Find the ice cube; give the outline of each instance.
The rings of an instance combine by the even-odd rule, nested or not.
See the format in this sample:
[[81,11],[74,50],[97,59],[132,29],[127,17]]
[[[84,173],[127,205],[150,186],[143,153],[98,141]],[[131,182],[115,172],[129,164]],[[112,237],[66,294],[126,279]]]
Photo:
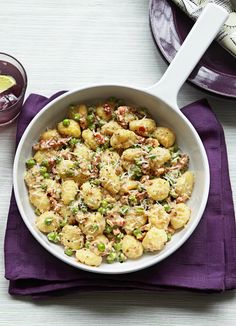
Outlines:
[[17,98],[14,94],[10,93],[9,94],[1,95],[0,93],[0,111],[6,109],[12,105],[17,102]]

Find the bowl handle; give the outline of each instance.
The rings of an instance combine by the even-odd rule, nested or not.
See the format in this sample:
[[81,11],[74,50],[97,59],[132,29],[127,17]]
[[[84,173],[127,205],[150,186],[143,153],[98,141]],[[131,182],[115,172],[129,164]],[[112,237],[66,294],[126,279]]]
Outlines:
[[174,108],[178,109],[177,102],[177,96],[180,89],[200,59],[215,37],[228,16],[227,11],[221,7],[212,3],[207,4],[202,13],[187,36],[185,40],[161,79],[161,80],[149,88],[147,90]]

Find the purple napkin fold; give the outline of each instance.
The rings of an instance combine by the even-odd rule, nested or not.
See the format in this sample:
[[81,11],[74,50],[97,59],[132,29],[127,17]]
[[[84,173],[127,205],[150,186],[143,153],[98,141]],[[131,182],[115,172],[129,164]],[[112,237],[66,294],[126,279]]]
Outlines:
[[[183,108],[182,111],[195,127],[199,134],[205,146],[210,164],[211,176],[210,192],[206,209],[200,223],[192,235],[183,246],[168,258],[160,263],[144,270],[128,274],[118,275],[103,275],[86,272],[72,267],[60,261],[45,250],[32,236],[24,224],[16,205],[14,194],[12,194],[5,237],[5,277],[10,281],[9,290],[10,295],[30,295],[35,298],[54,295],[61,291],[70,290],[82,291],[91,290],[125,290],[129,289],[144,290],[158,290],[171,287],[208,291],[222,291],[236,288],[236,236],[235,219],[231,187],[229,177],[226,147],[223,130],[206,100],[200,100]],[[52,100],[64,92],[59,92],[48,99],[40,95],[33,94],[29,96],[25,103],[21,114],[19,118],[16,142],[18,143],[25,128],[36,113]]]

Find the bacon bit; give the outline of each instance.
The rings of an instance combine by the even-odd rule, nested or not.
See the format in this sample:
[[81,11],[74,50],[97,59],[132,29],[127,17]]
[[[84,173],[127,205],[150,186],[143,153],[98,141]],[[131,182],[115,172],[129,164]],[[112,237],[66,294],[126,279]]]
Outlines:
[[167,228],[168,234],[169,232],[172,236],[175,232],[175,230],[170,226],[168,226]]
[[145,143],[146,139],[146,138],[141,136],[137,136],[137,139],[138,143],[143,144]]
[[68,145],[67,144],[71,138],[72,137],[67,137],[69,138],[62,138],[58,139],[54,138],[47,140],[42,140],[34,145],[33,144],[33,148],[35,151],[48,149],[52,148],[57,149],[64,146],[64,145]]
[[147,192],[145,191],[141,192],[140,192],[136,194],[137,199],[140,201],[144,200],[147,196]]
[[176,203],[182,203],[186,202],[189,198],[186,194],[183,195],[176,198]]
[[101,155],[98,153],[96,153],[93,158],[93,159],[91,163],[93,166],[97,166],[101,161]]
[[87,127],[87,121],[86,116],[84,116],[80,118],[79,122],[80,126],[82,129],[86,129]]
[[143,175],[140,180],[141,183],[144,183],[149,180],[150,176],[148,175]]
[[117,228],[118,229],[114,229],[113,232],[114,235],[119,235],[117,234],[121,233],[119,229]]
[[128,107],[126,106],[122,106],[118,107],[118,108],[116,112],[117,120],[119,123],[123,128],[127,128],[128,127],[128,123],[125,120],[125,115],[128,111]]
[[144,134],[146,132],[146,128],[144,126],[140,126],[138,129],[138,131],[142,134]]
[[50,197],[49,200],[53,211],[58,212],[59,212],[62,206],[62,204],[58,203],[56,199],[54,197]]
[[141,166],[142,173],[147,174],[149,172],[150,168],[149,163],[146,163],[142,164],[142,168]]
[[158,169],[154,171],[154,174],[157,176],[163,175],[167,170],[166,168],[160,167],[162,168],[158,168]]
[[105,143],[105,139],[104,136],[101,135],[101,133],[95,132],[94,135],[96,139],[96,142],[99,144],[104,144]]
[[105,114],[111,115],[112,111],[112,109],[110,105],[106,103],[103,105],[104,111],[107,113]]
[[73,225],[77,224],[77,222],[74,216],[70,216],[67,221],[68,221],[68,224]]
[[146,224],[140,227],[140,230],[143,231],[149,231],[152,226],[151,223],[147,223],[149,224]]
[[174,170],[176,169],[181,170],[187,166],[189,161],[189,157],[185,154],[176,162],[176,164],[169,168],[168,169],[169,171]]
[[148,138],[145,140],[145,144],[148,145],[150,145],[155,148],[156,147],[160,146],[159,145],[159,143],[157,139],[152,138]]
[[124,204],[128,205],[129,203],[128,196],[122,196],[120,199],[121,203]]

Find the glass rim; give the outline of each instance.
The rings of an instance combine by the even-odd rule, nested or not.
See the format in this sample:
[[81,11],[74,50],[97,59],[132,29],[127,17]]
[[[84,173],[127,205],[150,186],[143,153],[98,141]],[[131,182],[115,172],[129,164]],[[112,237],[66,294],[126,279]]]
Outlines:
[[19,64],[22,69],[25,76],[22,77],[25,77],[24,86],[23,86],[20,94],[18,98],[17,97],[17,102],[14,103],[9,107],[0,111],[0,113],[1,115],[1,112],[5,112],[11,110],[15,105],[19,103],[20,100],[24,97],[28,82],[28,79],[26,71],[24,67],[20,61],[11,55],[7,53],[3,52],[0,52],[0,55],[4,55],[8,57],[9,57],[14,60]]

